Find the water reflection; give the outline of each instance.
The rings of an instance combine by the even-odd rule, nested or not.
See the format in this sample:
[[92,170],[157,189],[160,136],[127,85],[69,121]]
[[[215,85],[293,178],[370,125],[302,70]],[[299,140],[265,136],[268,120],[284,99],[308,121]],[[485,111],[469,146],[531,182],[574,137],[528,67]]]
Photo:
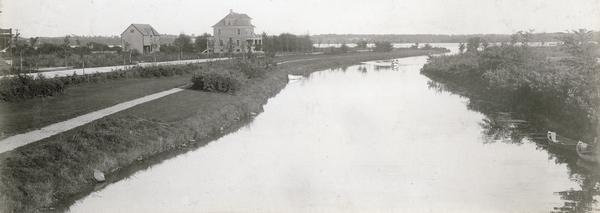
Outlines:
[[[485,116],[480,123],[482,129],[483,143],[494,143],[498,142],[514,144],[532,143],[536,145],[536,149],[545,150],[549,154],[549,159],[554,161],[556,165],[566,165],[570,179],[578,184],[580,187],[575,189],[571,188],[555,192],[555,195],[561,198],[564,202],[552,209],[552,212],[593,212],[600,211],[600,205],[598,204],[600,197],[600,165],[583,161],[578,158],[575,152],[568,151],[553,147],[547,145],[545,129],[549,129],[538,122],[528,122],[522,119],[531,116],[499,111],[499,104],[491,101],[482,100],[475,98],[470,98],[467,105],[469,109],[483,113]],[[446,92],[458,94],[466,98],[466,92],[456,87],[448,86],[444,84],[430,80],[427,84],[430,89],[439,93]]]

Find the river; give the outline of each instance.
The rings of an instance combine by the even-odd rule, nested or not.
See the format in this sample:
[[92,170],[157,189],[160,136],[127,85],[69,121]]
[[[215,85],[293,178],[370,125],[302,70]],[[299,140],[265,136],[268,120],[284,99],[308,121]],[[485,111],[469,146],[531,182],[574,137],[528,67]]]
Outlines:
[[[489,117],[468,107],[468,99],[436,87],[418,71],[426,61],[426,57],[399,58],[400,67],[395,68],[378,66],[372,63],[316,72],[305,78],[292,81],[264,106],[264,112],[258,115],[250,124],[203,147],[165,161],[92,193],[71,206],[69,212],[515,212],[547,212],[567,206],[583,206],[599,209],[591,200],[597,200],[597,175],[579,166],[576,158],[564,157],[544,147],[535,137],[544,133],[528,133],[517,139],[505,135],[489,134],[490,128],[485,125]],[[503,127],[505,131],[522,131],[510,123]]]

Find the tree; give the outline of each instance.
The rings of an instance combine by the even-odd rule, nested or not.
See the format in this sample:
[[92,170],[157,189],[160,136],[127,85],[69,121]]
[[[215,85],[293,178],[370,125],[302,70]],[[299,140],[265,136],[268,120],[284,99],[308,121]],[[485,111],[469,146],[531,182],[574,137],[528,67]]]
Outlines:
[[481,44],[481,40],[483,40],[479,37],[472,37],[467,40],[467,52],[477,52]]
[[386,41],[383,41],[379,42],[375,42],[375,46],[374,51],[377,52],[389,52],[393,50],[393,47],[391,43]]
[[64,52],[63,56],[65,65],[67,68],[68,64],[68,57],[69,57],[71,53],[70,52],[70,36],[68,35],[64,37],[62,47]]
[[570,60],[574,65],[582,67],[585,66],[593,66],[595,63],[594,53],[593,55],[594,50],[598,48],[592,41],[593,32],[586,29],[581,29],[577,30],[573,30],[568,35],[558,38],[563,42],[561,46],[562,49],[574,57],[574,58]]
[[347,53],[349,51],[349,47],[344,43],[340,46],[340,52],[343,53]]
[[484,50],[489,46],[489,42],[487,40],[483,39],[482,38],[481,45],[483,50]]
[[368,42],[365,40],[361,40],[357,42],[357,48],[367,48]]
[[184,52],[193,52],[194,47],[191,41],[191,37],[182,33],[173,41],[173,45],[177,47],[179,51],[179,58],[181,61],[183,53]]
[[32,37],[30,38],[29,39],[29,43],[32,48],[35,48],[35,45],[36,47],[39,39],[39,37]]
[[415,43],[409,48],[414,49],[418,49],[419,47],[419,43],[417,42]]
[[459,43],[459,52],[460,54],[464,53],[466,47],[464,43]]
[[521,42],[522,35],[522,31],[520,31],[516,33],[511,35],[510,40],[510,45],[512,46],[516,45],[520,40]]
[[200,52],[202,52],[206,50],[207,48],[208,39],[212,36],[211,35],[207,33],[205,33],[201,35],[196,37],[194,43],[195,51]]

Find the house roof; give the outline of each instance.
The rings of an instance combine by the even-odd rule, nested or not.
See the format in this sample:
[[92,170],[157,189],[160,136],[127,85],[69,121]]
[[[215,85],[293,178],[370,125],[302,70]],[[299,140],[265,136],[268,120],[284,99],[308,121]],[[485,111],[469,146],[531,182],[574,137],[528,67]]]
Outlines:
[[[221,26],[250,26],[255,27],[249,22],[252,18],[247,15],[248,14],[240,13],[236,13],[232,11],[234,10],[230,10],[230,13],[223,18],[212,27]],[[228,19],[232,21],[230,25],[226,25],[226,20]]]
[[[147,24],[133,24],[129,25],[132,26],[137,30],[143,35],[145,36],[149,35],[158,36],[160,35],[151,25]],[[128,28],[121,34],[125,33],[125,32],[129,27]]]

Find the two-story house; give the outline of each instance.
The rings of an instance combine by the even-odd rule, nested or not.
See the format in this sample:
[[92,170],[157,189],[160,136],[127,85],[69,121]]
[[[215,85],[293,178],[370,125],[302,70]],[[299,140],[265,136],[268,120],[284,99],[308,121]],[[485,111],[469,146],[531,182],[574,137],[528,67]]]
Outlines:
[[254,52],[262,50],[262,40],[261,36],[255,34],[254,31],[255,26],[251,22],[251,18],[246,14],[240,13],[236,13],[231,10],[229,11],[231,12],[213,26],[213,37],[208,42],[208,52],[217,53],[241,53],[250,51]]
[[135,50],[142,54],[146,54],[159,51],[160,49],[160,35],[151,25],[147,24],[131,24],[121,35],[121,40],[123,51]]

